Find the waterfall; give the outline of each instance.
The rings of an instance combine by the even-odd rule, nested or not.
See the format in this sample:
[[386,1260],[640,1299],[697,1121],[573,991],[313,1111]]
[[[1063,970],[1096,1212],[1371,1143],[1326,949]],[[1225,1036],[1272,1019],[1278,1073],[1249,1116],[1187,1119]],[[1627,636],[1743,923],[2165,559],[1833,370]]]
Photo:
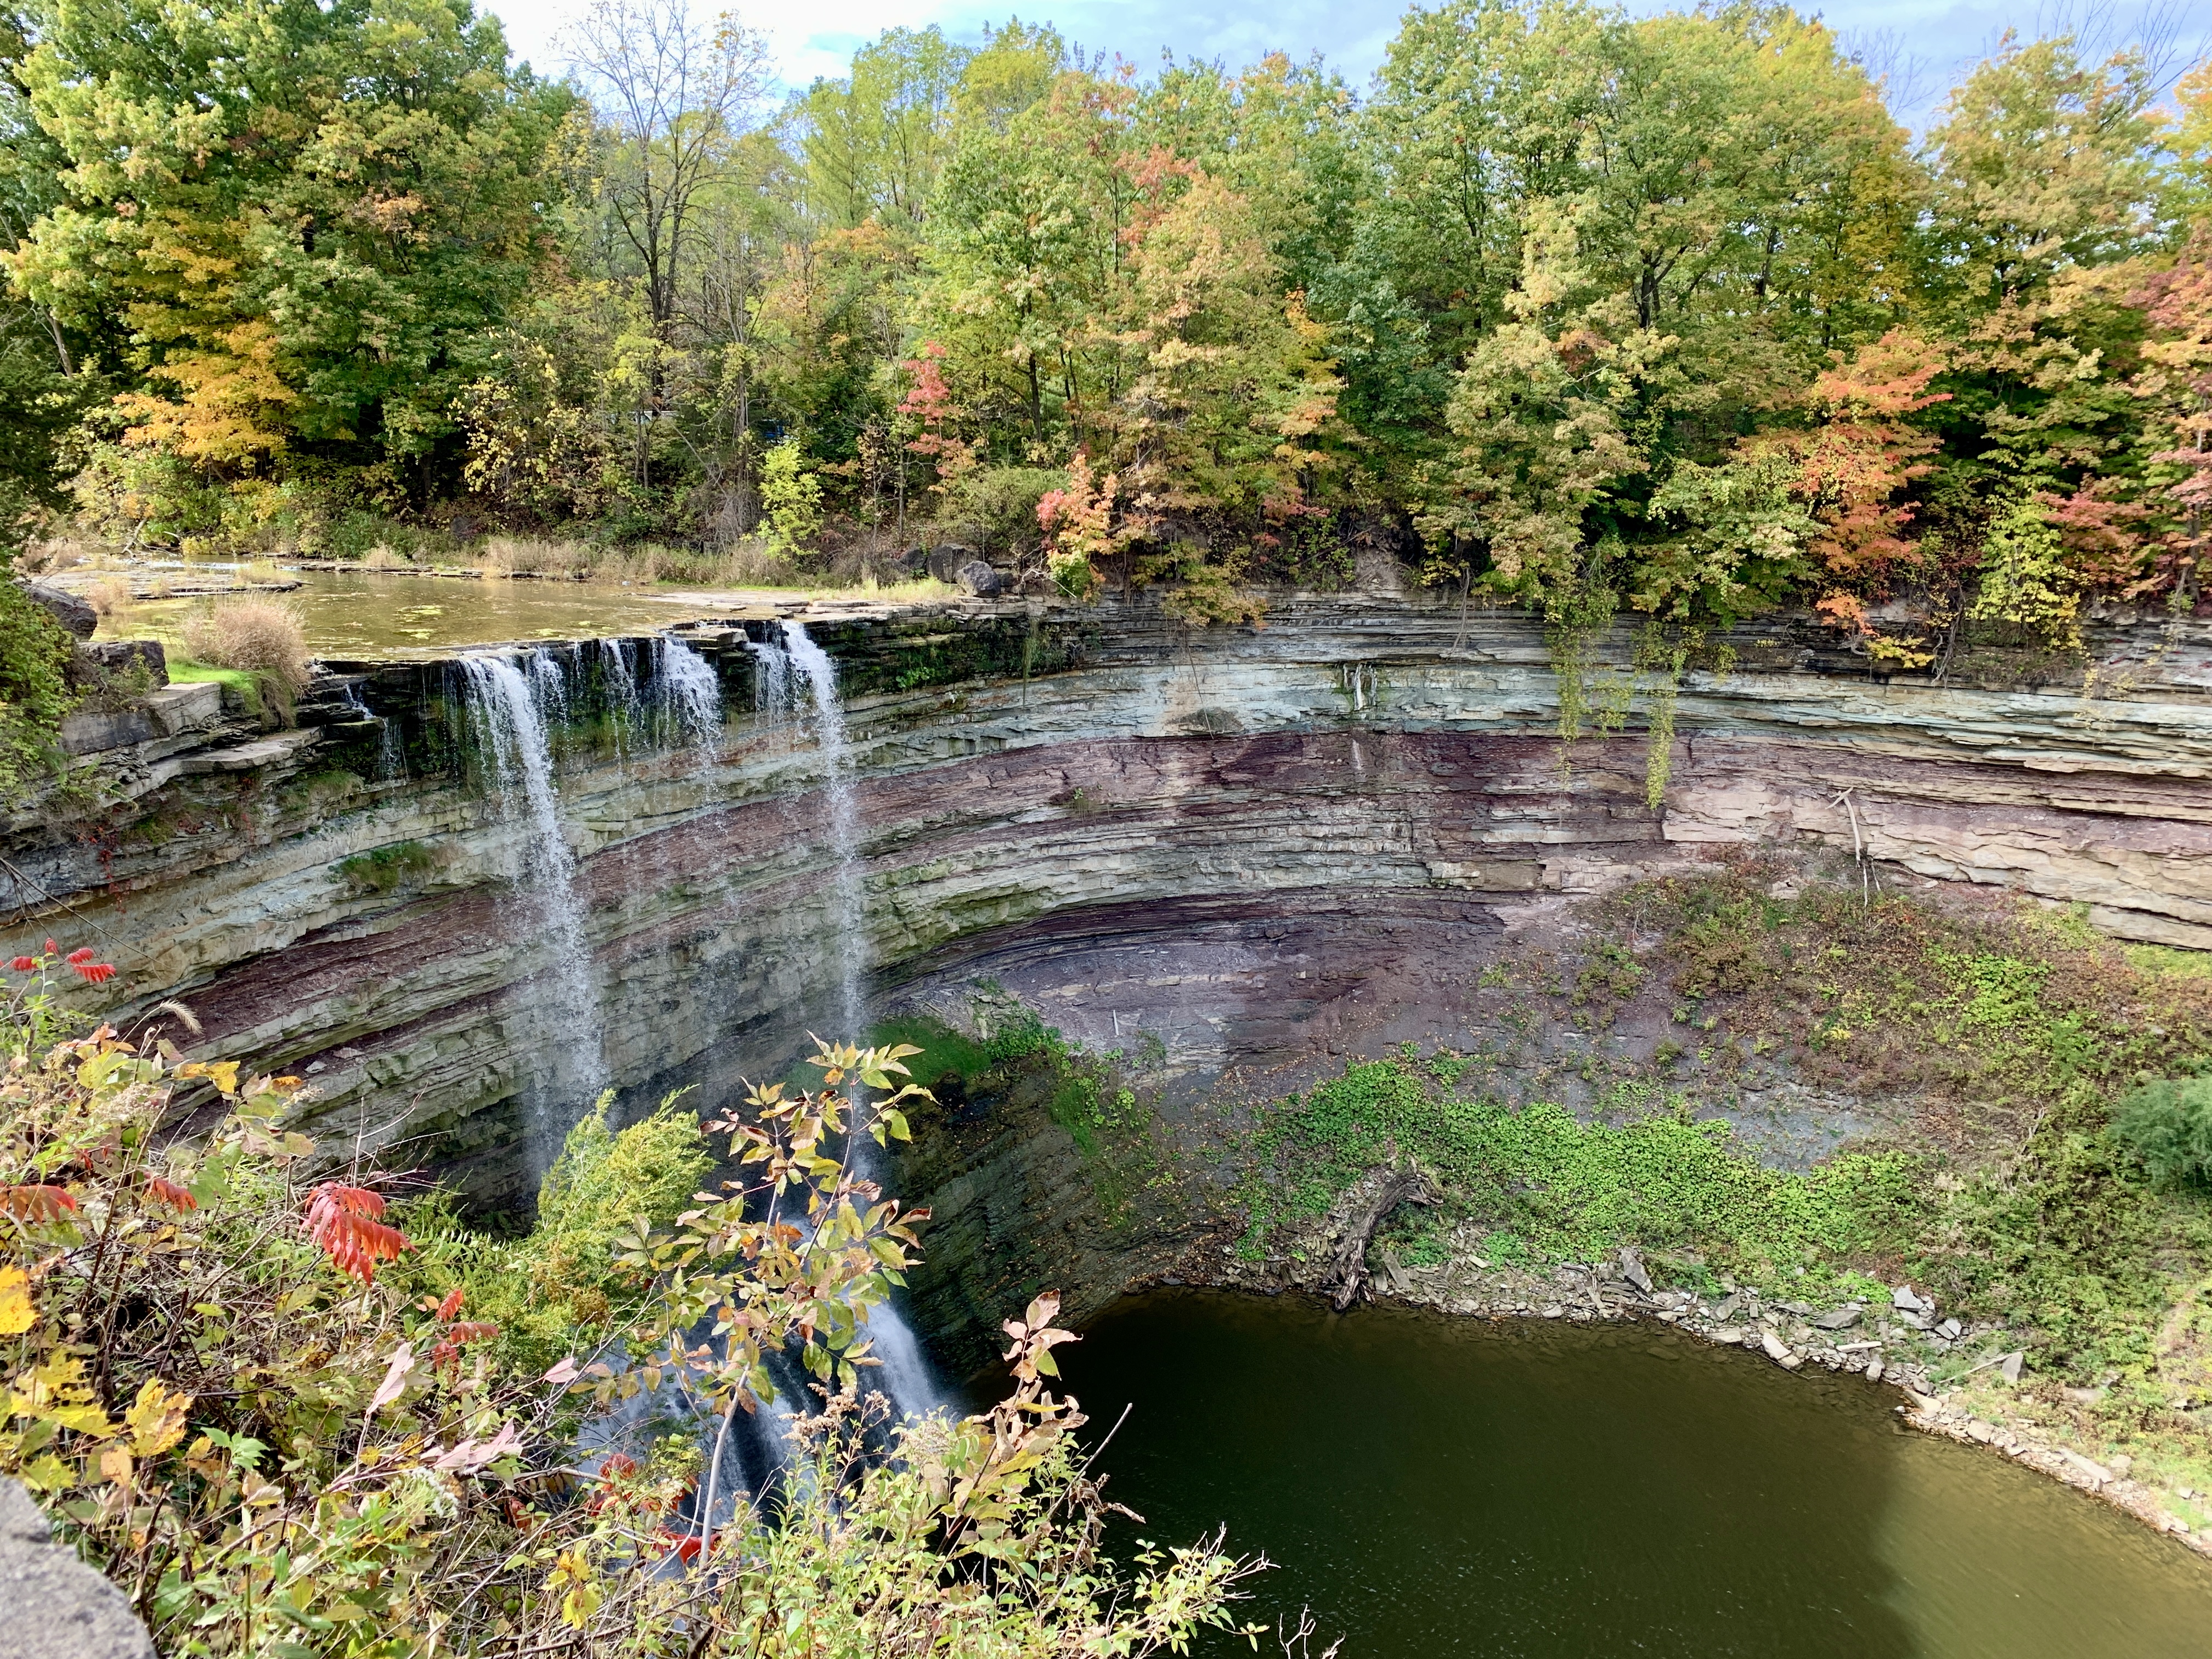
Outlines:
[[858,817],[850,753],[834,660],[811,639],[803,623],[787,619],[782,624],[790,665],[807,684],[815,711],[818,745],[823,758],[832,867],[830,927],[831,948],[837,971],[837,1029],[841,1038],[858,1042],[863,1035],[861,995],[866,970],[865,917],[858,855]]
[[719,676],[705,658],[683,641],[664,636],[654,639],[654,720],[657,738],[665,746],[701,749],[709,759],[718,750],[723,720],[722,694]]
[[[852,757],[834,662],[798,621],[785,620],[783,658],[809,687],[824,768],[831,860],[830,941],[836,968],[839,1039],[865,1043],[866,1029],[862,993],[867,969],[864,900],[859,850],[859,817]],[[886,1301],[871,1313],[866,1325],[882,1365],[876,1374],[878,1384],[900,1413],[925,1413],[942,1403],[916,1340],[894,1302]],[[860,1137],[855,1158],[865,1170],[874,1152],[872,1142]],[[767,659],[765,681],[774,681],[774,659]]]
[[595,641],[602,692],[618,757],[626,753],[628,735],[642,723],[642,706],[625,641],[603,638]]
[[792,704],[790,654],[779,644],[747,640],[747,648],[760,665],[756,678],[754,705],[756,714],[780,723],[788,716]]
[[374,781],[388,781],[405,776],[405,761],[395,720],[376,714],[361,696],[356,683],[350,680],[340,681],[343,699],[347,707],[364,720],[374,721],[379,728],[379,751]]
[[460,657],[465,714],[489,788],[505,813],[520,820],[524,832],[509,901],[524,923],[514,931],[519,941],[544,940],[552,959],[538,980],[537,1020],[550,1067],[532,1082],[532,1153],[535,1174],[549,1165],[566,1126],[550,1121],[556,1099],[582,1100],[597,1092],[604,1074],[599,1012],[592,981],[582,902],[574,885],[576,862],[563,832],[553,777],[548,722],[567,709],[567,685],[562,665],[550,651],[532,652],[527,673],[505,657],[486,654]]

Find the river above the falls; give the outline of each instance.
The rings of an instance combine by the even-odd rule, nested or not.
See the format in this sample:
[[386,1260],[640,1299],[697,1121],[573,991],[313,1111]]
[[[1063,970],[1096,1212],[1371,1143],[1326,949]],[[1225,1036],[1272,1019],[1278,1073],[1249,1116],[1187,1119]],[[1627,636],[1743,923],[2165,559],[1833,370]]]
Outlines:
[[[1382,1307],[1339,1318],[1302,1301],[1179,1291],[1128,1298],[1058,1354],[1097,1438],[1132,1407],[1103,1459],[1109,1496],[1146,1516],[1143,1537],[1179,1545],[1225,1524],[1231,1548],[1279,1564],[1255,1580],[1243,1616],[1269,1625],[1310,1605],[1317,1621],[1313,1655],[1342,1635],[1342,1659],[1430,1659],[1446,1653],[1527,1659],[1746,1656],[1867,1659],[2150,1659],[2212,1651],[2212,1565],[2090,1499],[1989,1454],[1906,1431],[1893,1420],[1894,1393],[1850,1377],[1788,1376],[1760,1359],[1651,1328],[1455,1321]],[[1243,1641],[1208,1638],[1202,1653],[1250,1652]]]

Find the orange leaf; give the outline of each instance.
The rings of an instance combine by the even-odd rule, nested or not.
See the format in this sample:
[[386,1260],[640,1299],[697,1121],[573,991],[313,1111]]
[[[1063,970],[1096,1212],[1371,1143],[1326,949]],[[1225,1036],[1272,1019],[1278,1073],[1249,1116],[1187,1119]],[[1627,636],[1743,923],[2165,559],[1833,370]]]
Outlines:
[[0,1208],[20,1219],[46,1223],[58,1221],[64,1212],[76,1211],[76,1202],[64,1188],[49,1184],[27,1184],[0,1187]]
[[399,1230],[374,1218],[386,1213],[386,1200],[374,1190],[326,1182],[311,1191],[307,1218],[310,1236],[325,1249],[336,1267],[365,1284],[373,1281],[376,1263],[395,1259],[412,1244]]

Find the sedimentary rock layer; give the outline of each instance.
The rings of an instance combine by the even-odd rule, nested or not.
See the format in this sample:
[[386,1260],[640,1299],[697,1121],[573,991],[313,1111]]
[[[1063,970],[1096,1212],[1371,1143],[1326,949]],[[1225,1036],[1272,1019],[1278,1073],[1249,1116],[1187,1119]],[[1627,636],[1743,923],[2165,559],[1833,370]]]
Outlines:
[[[1991,883],[2073,903],[2123,937],[2212,947],[2212,628],[2179,623],[2105,630],[2087,686],[1998,689],[1875,682],[1817,628],[1781,625],[1734,635],[1731,672],[1692,672],[1678,693],[1662,805],[1647,805],[1646,688],[1618,732],[1563,745],[1543,638],[1526,619],[1402,600],[1341,599],[1280,603],[1265,629],[1188,631],[1144,603],[1073,609],[974,605],[817,623],[843,668],[855,781],[866,952],[879,994],[923,995],[962,972],[1018,978],[1086,1039],[1151,1030],[1189,1077],[1328,1049],[1357,994],[1377,996],[1397,970],[1401,1024],[1447,1000],[1456,959],[1556,899],[1770,839],[1865,856],[1871,880]],[[4,850],[18,918],[0,951],[30,948],[47,934],[115,945],[118,1017],[180,996],[202,1022],[198,1046],[309,1071],[326,1128],[459,1170],[487,1201],[519,1196],[587,1080],[546,1070],[563,1039],[546,933],[517,881],[531,825],[483,792],[448,675],[416,667],[364,678],[361,694],[404,738],[406,775],[384,776],[364,726],[158,759],[107,812],[17,827]],[[756,626],[694,629],[732,703],[718,742],[620,743],[584,708],[554,745],[560,823],[572,849],[606,1084],[636,1090],[776,1065],[829,1005],[834,883],[822,756],[804,712],[753,709]],[[1589,695],[1601,708],[1632,690],[1625,634]]]

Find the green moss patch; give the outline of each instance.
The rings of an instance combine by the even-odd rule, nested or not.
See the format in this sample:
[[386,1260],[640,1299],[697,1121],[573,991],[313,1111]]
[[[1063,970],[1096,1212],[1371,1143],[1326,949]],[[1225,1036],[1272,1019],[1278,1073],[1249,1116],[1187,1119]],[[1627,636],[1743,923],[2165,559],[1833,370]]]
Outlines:
[[1319,1217],[1364,1172],[1389,1160],[1411,1158],[1438,1176],[1448,1199],[1437,1212],[1401,1223],[1405,1258],[1416,1265],[1443,1259],[1443,1231],[1469,1220],[1484,1228],[1486,1249],[1508,1261],[1591,1261],[1628,1243],[1673,1254],[1753,1284],[1820,1290],[1900,1245],[1925,1219],[1921,1158],[1899,1152],[1844,1156],[1806,1174],[1771,1170],[1735,1144],[1730,1127],[1719,1120],[1694,1122],[1665,1111],[1616,1127],[1583,1122],[1555,1104],[1513,1109],[1493,1098],[1462,1100],[1450,1091],[1451,1060],[1429,1065],[1396,1057],[1349,1066],[1344,1076],[1267,1109],[1257,1139],[1261,1170],[1249,1195],[1254,1222],[1247,1254],[1261,1250],[1274,1224],[1292,1216]]

